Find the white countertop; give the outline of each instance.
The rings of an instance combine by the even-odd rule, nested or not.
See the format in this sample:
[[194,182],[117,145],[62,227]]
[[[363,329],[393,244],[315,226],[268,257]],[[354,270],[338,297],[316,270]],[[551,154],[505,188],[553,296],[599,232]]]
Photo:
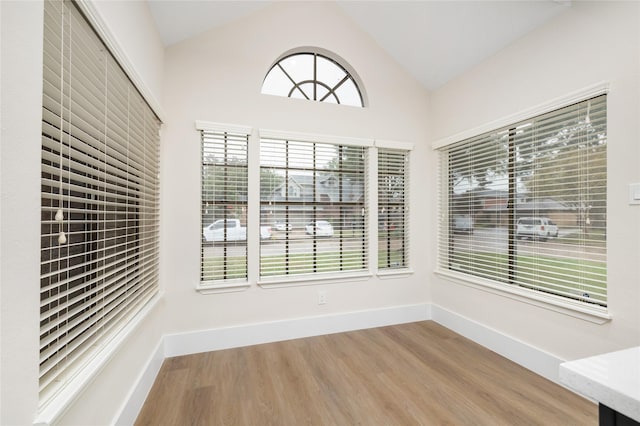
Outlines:
[[566,362],[560,365],[560,379],[562,383],[583,395],[599,402],[635,420],[640,422],[640,346],[628,349],[604,354],[578,360]]

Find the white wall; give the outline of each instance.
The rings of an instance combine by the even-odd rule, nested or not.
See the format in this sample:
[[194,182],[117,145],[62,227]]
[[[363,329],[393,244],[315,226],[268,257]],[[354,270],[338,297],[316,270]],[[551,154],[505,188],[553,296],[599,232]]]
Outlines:
[[[573,2],[572,8],[545,26],[528,35],[435,92],[431,98],[432,141],[454,135],[544,103],[600,82],[609,82],[611,86],[608,99],[608,290],[609,310],[614,319],[603,325],[599,325],[483,291],[456,284],[434,275],[430,278],[433,303],[564,359],[573,359],[640,344],[640,206],[629,206],[627,184],[640,181],[640,4],[636,2]],[[428,157],[432,169],[436,163],[431,152]],[[426,233],[435,236],[435,222]],[[430,251],[436,249],[433,240]],[[435,260],[430,256],[431,268]]]
[[[39,291],[40,247],[40,159],[41,137],[43,5],[40,1],[1,1],[1,87],[2,95],[0,171],[1,175],[0,296],[0,425],[30,425],[38,415]],[[59,421],[63,424],[108,424],[114,422],[139,374],[153,353],[161,337],[162,307],[161,302],[106,365]],[[112,35],[124,45],[132,59],[132,67],[136,70],[154,98],[161,99],[163,49],[154,28],[150,27],[150,14],[144,2],[103,2],[99,9],[109,16],[99,16],[109,28],[116,28]]]
[[154,22],[148,3],[144,1],[84,1],[86,12],[95,16],[97,25],[103,24],[107,32],[108,41],[112,44],[113,52],[119,60],[123,57],[126,70],[152,107],[158,109],[160,105],[163,70],[164,48]]
[[39,195],[42,86],[42,54],[43,14],[42,4],[35,2],[1,2],[0,3],[1,24],[1,86],[0,181],[1,188],[0,211],[0,424],[28,424],[32,421],[38,401],[39,313],[39,241],[40,200]]
[[[426,199],[421,196],[421,185],[429,176],[422,163],[427,154],[427,96],[423,89],[368,37],[358,30],[333,3],[325,2],[283,2],[269,6],[244,19],[172,46],[165,53],[165,79],[163,104],[167,117],[163,133],[162,160],[162,280],[165,285],[168,317],[167,333],[179,333],[188,331],[414,304],[428,302],[427,270],[423,267],[427,246],[421,238],[414,238],[412,245],[416,273],[407,279],[380,280],[373,278],[366,281],[273,289],[264,289],[251,282],[251,287],[244,292],[206,295],[194,291],[199,278],[200,234],[199,173],[200,137],[194,126],[196,120],[246,125],[261,128],[357,137],[392,139],[415,143],[416,147],[412,169],[412,235],[426,235],[432,215]],[[283,53],[298,46],[316,46],[334,52],[350,63],[362,79],[370,104],[365,109],[260,95],[262,81],[271,64]],[[320,306],[316,303],[319,286],[327,290],[328,304]],[[255,261],[258,255],[255,251],[249,255]]]

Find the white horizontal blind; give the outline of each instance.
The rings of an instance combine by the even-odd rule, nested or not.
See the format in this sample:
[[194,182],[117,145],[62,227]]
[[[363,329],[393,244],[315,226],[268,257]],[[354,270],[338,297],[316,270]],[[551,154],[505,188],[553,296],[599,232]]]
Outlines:
[[261,166],[260,189],[261,227],[270,227],[272,231],[270,239],[261,239],[260,252],[260,277],[266,277],[325,273],[344,271],[362,271],[368,269],[366,200],[367,186],[365,167],[367,148],[363,146],[356,146],[261,137],[260,162]]
[[409,178],[408,174],[409,151],[379,148],[378,155],[378,268],[382,270],[389,269],[405,268],[409,267],[409,222],[408,218],[409,210]]
[[606,157],[607,134],[606,121],[606,95],[601,95],[449,146],[441,150],[441,175],[444,179],[440,196],[441,220],[439,228],[439,268],[553,296],[576,303],[607,306],[606,258],[606,188],[607,180]]
[[44,74],[41,186],[42,207],[41,232],[40,368],[40,399],[43,404],[74,377],[78,371],[112,339],[158,290],[159,214],[159,121],[93,30],[72,2],[46,1],[44,23]]
[[202,149],[201,186],[201,218],[202,234],[201,257],[201,283],[239,279],[243,281],[247,279],[247,222],[248,134],[211,130],[201,130]]

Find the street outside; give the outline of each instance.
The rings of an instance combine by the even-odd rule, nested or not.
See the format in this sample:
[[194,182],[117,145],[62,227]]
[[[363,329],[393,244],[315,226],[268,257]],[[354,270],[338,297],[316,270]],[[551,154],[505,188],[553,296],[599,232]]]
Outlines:
[[[545,241],[537,239],[525,239],[517,240],[517,254],[522,255],[540,255],[576,258],[578,252],[582,252],[581,258],[587,260],[604,261],[606,254],[605,244],[597,243],[577,249],[575,242],[568,243],[563,242],[563,238],[580,232],[578,228],[568,229],[560,229],[558,238],[550,238]],[[261,256],[278,256],[286,253],[293,254],[311,253],[315,251],[319,253],[340,251],[340,237],[323,237],[313,238],[302,230],[290,232],[288,242],[283,231],[274,231],[271,239],[261,241]],[[454,234],[454,250],[467,251],[474,251],[474,248],[482,248],[480,251],[506,254],[508,249],[506,228],[476,228],[472,234]],[[209,243],[204,246],[204,256],[212,258],[221,257],[226,247],[226,254],[231,257],[244,255],[247,244],[243,243]],[[362,242],[359,238],[345,237],[342,241],[342,251],[353,251],[362,249]]]
[[[578,252],[583,253],[580,258],[585,260],[604,261],[606,253],[605,244],[597,243],[577,249],[576,243],[563,242],[563,238],[581,233],[578,228],[559,229],[557,238],[550,238],[545,241],[529,238],[516,240],[517,254],[522,255],[540,255],[576,258]],[[454,250],[473,251],[477,247],[482,247],[481,251],[508,254],[507,228],[476,228],[472,234],[454,234]]]
[[[274,231],[271,239],[265,240],[261,240],[261,256],[276,256],[283,255],[287,252],[290,254],[301,254],[314,252],[314,239],[311,235],[307,235],[303,230],[295,230],[290,232],[288,242],[286,239],[286,233],[283,231]],[[333,237],[319,237],[315,239],[315,251],[318,253],[335,252],[339,252],[342,243],[342,252],[362,250],[363,244],[362,240],[358,238],[348,236],[343,238],[341,242],[339,237],[335,236]],[[229,257],[245,255],[246,243],[242,242],[240,243],[207,243],[203,247],[205,257],[210,257],[212,258],[222,256],[226,246],[226,252]]]

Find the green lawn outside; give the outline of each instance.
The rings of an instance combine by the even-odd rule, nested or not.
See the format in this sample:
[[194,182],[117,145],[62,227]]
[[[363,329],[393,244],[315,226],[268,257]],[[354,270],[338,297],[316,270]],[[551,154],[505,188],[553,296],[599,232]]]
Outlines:
[[[606,303],[606,262],[572,259],[563,259],[541,256],[520,256],[516,257],[516,280],[520,286],[542,287],[553,293],[574,296],[578,298],[588,295],[588,300],[602,304]],[[314,262],[314,255],[310,253],[292,254],[287,259],[284,255],[265,257],[261,259],[261,276],[277,276],[291,274],[304,274],[318,272],[331,272],[360,270],[366,267],[366,260],[360,251],[348,251],[343,253],[341,266],[339,252],[316,253]],[[453,254],[450,264],[454,270],[497,281],[508,283],[508,256],[504,254],[473,252],[461,252]],[[214,280],[243,278],[247,276],[246,261],[241,257],[228,257],[226,277],[223,267],[222,258],[206,258],[203,263],[203,280]],[[401,252],[393,250],[389,264],[393,267],[403,267]],[[381,249],[378,253],[378,267],[383,268],[388,267],[387,251]],[[565,280],[566,275],[579,277],[570,283]],[[538,274],[534,271],[545,271]]]
[[[362,269],[363,257],[360,251],[348,251],[343,253],[343,259],[342,270],[340,266],[340,258],[337,252],[321,253],[316,254],[315,271],[312,263],[313,255],[309,253],[290,255],[288,264],[284,255],[264,257],[261,262],[262,276],[286,275],[287,265],[291,273],[297,273],[330,272],[354,270]],[[220,280],[225,278],[222,258],[208,258],[203,261],[203,280]],[[243,257],[227,257],[227,279],[243,278],[247,275],[246,263]],[[393,267],[404,267],[401,250],[392,251],[391,258],[387,259],[387,251],[378,251],[378,267],[383,268],[388,267],[387,262]]]
[[392,250],[389,259],[387,259],[388,250],[378,250],[378,268],[392,268],[405,267],[408,265],[404,264],[407,260],[406,257],[403,261],[402,250]]
[[[587,298],[591,301],[602,304],[606,303],[606,262],[575,259],[562,259],[546,256],[527,256],[521,255],[516,257],[514,269],[516,275],[514,280],[521,286],[542,287],[552,293],[561,294],[583,298]],[[489,279],[509,283],[508,269],[508,256],[504,254],[477,252],[461,252],[453,254],[450,263],[454,270]],[[567,281],[566,276],[578,277],[572,281]]]
[[243,257],[237,256],[239,257],[227,257],[227,262],[226,274],[222,257],[214,258],[207,258],[202,261],[202,280],[206,281],[215,280],[230,279],[247,278],[247,268],[246,259]]
[[275,276],[282,275],[293,274],[302,274],[318,272],[331,272],[361,270],[367,267],[366,257],[359,251],[344,251],[342,254],[342,261],[338,252],[323,252],[315,254],[309,253],[290,254],[287,259],[286,255],[270,256],[261,258],[261,276]]
[[562,238],[562,243],[565,244],[581,245],[588,241],[589,245],[601,247],[605,248],[606,242],[606,232],[602,229],[593,229],[588,231],[588,233],[580,233],[580,232],[567,235]]

